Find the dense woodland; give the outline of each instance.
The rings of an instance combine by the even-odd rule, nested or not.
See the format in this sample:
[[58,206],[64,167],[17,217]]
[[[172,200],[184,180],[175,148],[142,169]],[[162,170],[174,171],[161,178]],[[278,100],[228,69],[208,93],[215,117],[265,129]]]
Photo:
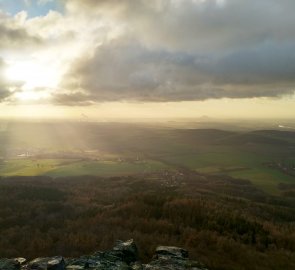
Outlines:
[[286,193],[286,189],[293,190],[293,186],[281,186],[283,196],[271,196],[264,193],[246,181],[223,176],[206,176],[187,170],[182,169],[171,172],[166,172],[124,177],[104,178],[85,176],[73,178],[27,177],[2,178],[0,182],[0,257],[11,257],[24,256],[28,258],[61,254],[65,256],[75,256],[111,247],[116,239],[124,239],[134,238],[140,247],[142,260],[151,257],[156,246],[160,244],[182,246],[189,250],[191,258],[198,259],[212,269],[295,269],[295,199],[292,192]]

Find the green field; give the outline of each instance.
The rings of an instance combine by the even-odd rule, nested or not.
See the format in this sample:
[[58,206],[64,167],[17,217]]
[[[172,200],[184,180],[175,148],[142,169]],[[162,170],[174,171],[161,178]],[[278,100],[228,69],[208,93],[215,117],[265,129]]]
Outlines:
[[45,173],[55,169],[56,168],[62,164],[63,164],[64,160],[56,160],[52,159],[44,160],[40,160],[18,159],[10,159],[12,160],[7,160],[3,161],[0,165],[0,175],[3,176],[33,176],[45,174]]
[[63,176],[95,175],[102,176],[111,176],[132,174],[153,172],[166,169],[169,169],[169,166],[157,161],[147,160],[149,161],[131,163],[131,162],[98,161],[69,160],[50,159],[30,160],[15,159],[13,160],[7,160],[0,165],[0,176],[29,176],[46,175],[54,177]]
[[263,151],[259,148],[259,152],[254,152],[244,147],[220,146],[203,146],[198,148],[195,154],[184,154],[172,156],[163,156],[161,160],[165,160],[168,164],[172,164],[184,166],[202,173],[220,175],[225,174],[237,178],[250,180],[252,183],[266,191],[273,194],[278,194],[278,183],[291,183],[295,184],[295,177],[286,174],[273,168],[269,168],[265,163],[272,162],[279,162],[284,155],[277,149],[268,146],[268,151]]
[[258,155],[253,153],[237,151],[229,147],[217,147],[208,149],[203,149],[195,154],[182,154],[176,155],[170,154],[161,156],[158,161],[154,160],[149,160],[137,162],[99,161],[83,160],[53,159],[39,159],[35,160],[27,159],[13,159],[4,161],[0,166],[0,176],[28,176],[45,175],[54,177],[65,176],[93,175],[102,176],[108,176],[129,175],[141,173],[155,172],[162,170],[171,170],[175,167],[179,166],[183,166],[202,173],[220,175],[224,174],[229,175],[235,178],[247,179],[259,187],[268,192],[275,194],[278,192],[278,183],[295,183],[294,177],[285,174],[273,168],[268,167],[263,163],[271,161],[268,156]]
[[[66,176],[89,175],[107,176],[133,174],[158,171],[165,169],[185,168],[203,173],[228,175],[237,178],[249,180],[260,188],[273,194],[279,194],[278,183],[295,183],[295,178],[292,174],[295,166],[295,132],[274,130],[239,131],[214,129],[184,129],[134,124],[110,123],[10,123],[0,134],[0,156],[2,160],[0,167],[0,176],[30,175]],[[288,163],[292,173],[285,173],[276,168],[270,168],[269,163],[279,164],[283,162]],[[36,156],[36,160],[26,159],[17,159],[17,156],[28,152],[31,156]],[[142,162],[136,162],[138,156]],[[120,158],[125,161],[119,163]]]
[[291,184],[291,183],[295,184],[295,180],[294,177],[285,174],[281,172],[274,169],[265,167],[263,166],[257,166],[259,165],[251,167],[247,170],[235,171],[229,173],[232,177],[251,180],[254,184],[266,191],[273,194],[278,194],[278,183],[287,183]]

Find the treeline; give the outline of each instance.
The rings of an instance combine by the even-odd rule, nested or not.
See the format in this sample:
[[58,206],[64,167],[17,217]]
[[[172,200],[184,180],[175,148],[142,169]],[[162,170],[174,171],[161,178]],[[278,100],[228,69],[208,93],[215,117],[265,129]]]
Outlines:
[[150,258],[158,244],[183,246],[188,249],[192,258],[199,259],[211,269],[295,269],[295,200],[291,197],[271,197],[251,185],[248,181],[236,180],[226,177],[206,176],[188,171],[181,171],[181,177],[176,182],[178,172],[173,175],[157,173],[142,176],[106,178],[91,177],[61,178],[54,179],[47,177],[19,177],[0,179],[0,257],[13,257],[24,256],[29,258],[61,254],[65,256],[76,256],[110,248],[116,239],[127,239],[134,238],[140,247],[142,260]]

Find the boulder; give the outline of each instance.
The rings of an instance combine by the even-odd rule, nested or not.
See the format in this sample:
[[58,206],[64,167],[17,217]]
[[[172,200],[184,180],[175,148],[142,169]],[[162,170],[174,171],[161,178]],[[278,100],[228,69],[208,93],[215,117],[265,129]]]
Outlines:
[[65,270],[65,262],[63,258],[64,257],[56,256],[58,257],[37,258],[30,262],[29,263],[26,267],[27,269],[34,270]]
[[28,261],[24,258],[18,257],[20,258],[16,258],[14,259],[19,265],[23,265]]
[[187,251],[184,249],[176,247],[166,246],[160,246],[156,248],[156,256],[159,257],[163,256],[172,258],[181,259],[187,259],[188,257],[188,251]]
[[159,270],[163,269],[172,270],[183,270],[187,269],[196,270],[205,270],[205,269],[200,263],[196,261],[192,261],[188,259],[188,251],[184,249],[176,247],[166,246],[159,246],[156,250],[155,254],[152,261],[144,266],[144,270]]
[[113,249],[113,255],[117,256],[123,260],[125,262],[129,264],[138,260],[138,250],[136,245],[133,239],[123,242],[124,241],[118,241]]
[[[83,256],[79,258],[75,259],[71,259],[66,261],[66,269],[69,270],[96,269],[95,270],[105,269],[114,270],[127,270],[132,269],[130,264],[135,264],[138,259],[138,251],[136,246],[133,240],[129,240],[125,242],[121,241],[117,241],[113,249],[109,251],[103,252],[97,252],[91,255],[87,256]],[[141,269],[139,268],[132,268],[135,269]]]
[[54,257],[49,260],[47,264],[47,270],[64,270],[65,268],[65,262],[63,258],[64,257],[59,256],[58,257]]

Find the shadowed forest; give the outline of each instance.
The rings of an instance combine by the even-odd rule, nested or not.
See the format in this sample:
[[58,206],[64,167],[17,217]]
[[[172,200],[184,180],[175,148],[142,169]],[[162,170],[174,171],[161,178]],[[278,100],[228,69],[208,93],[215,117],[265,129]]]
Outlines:
[[52,178],[48,177],[18,177],[1,179],[0,186],[1,217],[0,222],[1,239],[0,244],[0,255],[6,257],[25,256],[29,257],[57,255],[76,256],[97,250],[110,248],[116,239],[125,239],[134,238],[143,252],[139,255],[143,261],[151,256],[158,244],[183,246],[188,249],[192,258],[197,258],[212,269],[295,269],[295,228],[294,224],[295,210],[295,197],[273,197],[254,187],[249,181],[239,180],[224,176],[220,177],[208,176],[189,171],[180,170],[175,174],[164,172],[137,176],[115,177],[111,178],[91,177]]

